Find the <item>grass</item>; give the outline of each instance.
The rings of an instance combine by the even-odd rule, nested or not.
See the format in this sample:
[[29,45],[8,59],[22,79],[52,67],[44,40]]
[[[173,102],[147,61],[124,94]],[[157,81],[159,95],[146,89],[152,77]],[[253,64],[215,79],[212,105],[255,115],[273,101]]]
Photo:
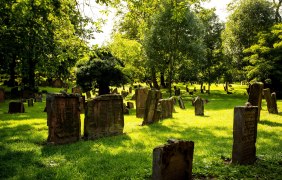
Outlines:
[[[243,166],[228,164],[224,159],[231,158],[232,146],[233,110],[235,106],[244,105],[247,99],[245,86],[233,85],[234,93],[230,95],[225,94],[222,85],[212,86],[210,95],[204,94],[198,94],[210,101],[205,107],[205,116],[194,116],[194,108],[190,101],[192,97],[185,92],[185,86],[179,83],[186,108],[182,111],[177,104],[173,118],[163,120],[158,123],[147,126],[140,126],[143,120],[135,117],[135,109],[130,110],[130,115],[125,115],[125,122],[124,135],[104,138],[93,141],[80,141],[76,143],[58,146],[46,145],[48,132],[47,121],[47,115],[43,111],[46,102],[36,102],[34,107],[29,107],[25,103],[26,113],[22,114],[7,114],[9,101],[0,104],[0,179],[150,179],[152,172],[152,151],[154,147],[164,144],[170,138],[188,140],[195,142],[193,165],[193,179],[282,179],[282,138],[282,113],[276,115],[267,113],[266,103],[264,99],[261,114],[261,120],[258,125],[258,134],[256,146],[258,161],[253,165]],[[278,106],[282,112],[282,100],[278,100]],[[168,92],[163,89],[163,96],[168,97]],[[48,92],[59,90],[49,88]],[[85,116],[81,115],[82,123]],[[189,85],[190,90],[193,87]],[[129,96],[126,101],[130,100]]]

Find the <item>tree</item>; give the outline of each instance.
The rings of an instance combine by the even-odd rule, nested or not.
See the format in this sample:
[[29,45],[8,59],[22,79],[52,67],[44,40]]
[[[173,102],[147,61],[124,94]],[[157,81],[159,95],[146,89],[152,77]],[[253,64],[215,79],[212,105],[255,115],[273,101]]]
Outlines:
[[203,42],[203,28],[201,23],[195,15],[190,9],[190,5],[183,2],[178,3],[176,0],[172,2],[168,2],[163,4],[163,10],[161,11],[153,17],[153,22],[151,28],[147,31],[145,40],[144,45],[149,61],[154,70],[159,68],[157,67],[163,67],[168,65],[168,71],[169,77],[168,86],[171,97],[171,85],[174,73],[177,65],[181,64],[183,59],[192,59],[196,61],[200,61],[204,53]]
[[241,76],[237,80],[244,78],[243,67],[247,65],[243,60],[244,57],[243,50],[251,46],[256,41],[256,37],[257,33],[266,30],[273,25],[274,21],[274,11],[271,3],[266,0],[240,0],[231,6],[231,14],[228,18],[225,29],[222,36],[223,40],[224,54],[231,60],[230,64],[238,70],[237,76]]
[[127,82],[127,78],[122,72],[121,67],[117,59],[108,51],[104,49],[98,49],[91,55],[89,60],[84,63],[80,64],[79,63],[77,67],[76,80],[77,84],[81,87],[84,92],[91,90],[94,86],[99,88],[99,95],[105,94],[109,94],[110,92],[110,86],[119,86],[126,83]]
[[282,65],[281,67],[282,61],[282,23],[273,25],[268,31],[259,32],[257,36],[258,38],[257,42],[255,43],[249,48],[244,51],[246,57],[245,58],[246,61],[250,62],[249,66],[245,68],[248,73],[247,74],[248,79],[251,80],[260,81],[265,83],[265,85],[271,85],[271,89],[277,93],[280,98],[282,97]]

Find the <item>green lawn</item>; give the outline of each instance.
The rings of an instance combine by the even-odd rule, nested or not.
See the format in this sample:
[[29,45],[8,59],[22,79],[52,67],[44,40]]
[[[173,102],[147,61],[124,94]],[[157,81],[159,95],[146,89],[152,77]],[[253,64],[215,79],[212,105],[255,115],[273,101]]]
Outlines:
[[[246,102],[247,98],[245,86],[234,85],[234,93],[230,95],[224,94],[223,85],[212,86],[210,95],[200,95],[210,101],[205,107],[205,116],[194,116],[194,108],[191,104],[191,98],[196,96],[187,95],[184,84],[176,84],[181,88],[186,109],[182,111],[177,104],[173,118],[163,120],[158,123],[147,126],[140,126],[142,119],[135,118],[135,109],[131,110],[129,115],[125,115],[125,122],[124,135],[104,138],[93,141],[81,141],[71,144],[55,146],[46,144],[48,132],[47,121],[47,115],[43,112],[45,105],[45,100],[41,103],[35,103],[34,107],[29,107],[25,104],[26,114],[7,114],[9,101],[0,104],[0,179],[150,179],[152,172],[152,151],[154,147],[164,144],[170,138],[195,141],[193,165],[193,175],[195,179],[282,179],[282,113],[274,115],[267,112],[265,99],[264,99],[261,114],[261,120],[258,125],[258,133],[256,146],[258,160],[254,165],[240,166],[227,163],[224,159],[231,158],[232,146],[233,108]],[[278,107],[282,112],[282,101],[278,100]],[[167,92],[163,90],[164,97],[168,96]],[[81,115],[82,122],[85,117]],[[48,92],[53,91],[49,87]]]

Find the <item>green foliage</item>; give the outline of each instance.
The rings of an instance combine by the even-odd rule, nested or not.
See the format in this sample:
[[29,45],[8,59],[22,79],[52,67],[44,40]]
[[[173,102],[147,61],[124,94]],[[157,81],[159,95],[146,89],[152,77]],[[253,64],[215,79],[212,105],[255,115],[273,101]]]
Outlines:
[[[0,179],[102,179],[151,179],[152,169],[152,154],[155,147],[165,144],[168,138],[195,141],[193,164],[193,179],[281,179],[282,163],[281,141],[282,123],[281,112],[277,115],[267,113],[266,101],[262,101],[261,120],[258,125],[256,148],[257,161],[254,165],[242,166],[229,164],[222,159],[231,158],[232,149],[233,113],[234,106],[243,105],[248,98],[244,95],[246,86],[234,85],[235,93],[231,95],[225,95],[222,84],[218,86],[213,85],[211,89],[212,93],[203,97],[209,99],[209,103],[205,105],[205,116],[194,116],[194,108],[190,101],[192,97],[187,94],[183,93],[186,110],[182,110],[176,105],[176,112],[171,119],[166,119],[149,126],[139,126],[143,120],[135,117],[135,109],[130,110],[130,115],[125,115],[125,126],[123,135],[103,138],[91,141],[80,141],[76,143],[56,146],[47,145],[48,127],[46,123],[47,114],[43,110],[45,106],[45,97],[43,103],[36,102],[33,107],[28,107],[25,102],[26,113],[20,114],[7,114],[9,101],[0,104],[0,160]],[[184,92],[186,88],[180,83],[176,85]],[[168,93],[162,89],[164,97],[168,97]],[[85,115],[81,114],[82,128]],[[278,100],[278,107],[282,107],[282,101]],[[200,85],[195,85],[198,89]]]
[[109,52],[102,49],[97,49],[94,53],[90,58],[90,60],[82,64],[78,64],[78,68],[76,74],[76,79],[77,83],[83,90],[85,92],[97,87],[99,88],[99,93],[100,95],[105,94],[109,94],[110,92],[109,86],[119,86],[126,83],[127,82],[127,78],[126,77],[122,72],[121,67],[118,63],[117,59]]

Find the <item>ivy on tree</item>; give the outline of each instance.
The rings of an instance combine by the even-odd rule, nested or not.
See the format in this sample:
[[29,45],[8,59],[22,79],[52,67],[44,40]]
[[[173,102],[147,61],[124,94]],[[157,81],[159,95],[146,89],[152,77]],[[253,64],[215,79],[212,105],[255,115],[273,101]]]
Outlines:
[[78,67],[76,75],[77,80],[77,84],[81,87],[84,92],[91,90],[94,86],[99,88],[99,95],[108,94],[110,93],[110,86],[120,86],[126,83],[127,83],[127,78],[123,72],[122,71],[122,65],[118,59],[113,56],[110,52],[104,50],[98,49],[100,50],[95,51],[94,55],[91,56],[89,61],[82,63],[77,66]]

